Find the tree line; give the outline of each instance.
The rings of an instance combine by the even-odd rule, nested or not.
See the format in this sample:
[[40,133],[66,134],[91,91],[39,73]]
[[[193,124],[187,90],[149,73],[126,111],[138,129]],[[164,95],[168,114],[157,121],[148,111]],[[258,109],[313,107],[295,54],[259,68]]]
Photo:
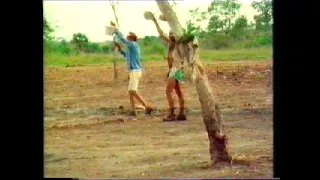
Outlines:
[[[187,21],[186,25],[184,30],[197,36],[203,49],[215,49],[232,48],[239,44],[244,48],[258,47],[263,46],[272,46],[272,28],[273,24],[272,11],[272,1],[270,0],[253,1],[250,6],[257,11],[257,14],[253,16],[254,21],[249,23],[247,17],[239,14],[239,11],[242,5],[236,0],[213,0],[208,7],[206,11],[201,11],[197,8],[189,11],[191,15],[191,19]],[[91,42],[85,34],[81,33],[74,33],[71,42],[61,38],[53,37],[54,29],[50,23],[44,18],[43,28],[44,48],[45,53],[59,53],[63,54],[80,53],[111,53],[112,49],[112,42],[101,43]],[[167,46],[156,36],[146,36],[137,42],[142,48],[142,54],[165,54]]]

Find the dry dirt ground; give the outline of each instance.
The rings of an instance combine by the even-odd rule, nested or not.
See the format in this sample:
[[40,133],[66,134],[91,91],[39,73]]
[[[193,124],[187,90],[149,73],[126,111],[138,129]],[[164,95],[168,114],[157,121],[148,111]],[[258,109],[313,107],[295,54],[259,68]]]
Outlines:
[[[145,69],[139,88],[139,93],[157,109],[151,117],[146,117],[140,110],[136,122],[125,118],[130,106],[127,93],[127,70],[124,63],[118,67],[120,74],[118,82],[112,82],[112,65],[96,66],[58,67],[46,67],[44,85],[45,90],[44,99],[45,106],[44,113],[45,148],[44,155],[44,167],[45,177],[109,178],[207,178],[222,177],[229,178],[233,177],[244,178],[273,177],[273,158],[272,65],[272,61],[265,61],[205,62],[205,68],[221,110],[228,134],[228,150],[233,156],[246,161],[246,163],[238,163],[228,166],[210,167],[210,160],[208,138],[202,118],[200,106],[195,88],[190,82],[186,81],[182,86],[185,92],[188,122],[162,122],[162,117],[167,111],[165,92],[167,67],[165,62],[152,62],[144,63]],[[120,104],[124,106],[124,110],[119,109]]]

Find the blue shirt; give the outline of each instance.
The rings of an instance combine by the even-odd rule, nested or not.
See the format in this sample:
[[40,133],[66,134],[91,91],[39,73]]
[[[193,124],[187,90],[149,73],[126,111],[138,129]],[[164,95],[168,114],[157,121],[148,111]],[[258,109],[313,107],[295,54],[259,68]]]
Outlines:
[[118,38],[123,44],[127,45],[128,49],[128,51],[126,52],[122,50],[120,50],[120,53],[127,59],[127,63],[129,71],[142,71],[143,69],[143,68],[140,61],[140,49],[139,45],[135,42],[131,41],[128,40],[123,37],[122,33],[117,30],[116,29],[115,34]]

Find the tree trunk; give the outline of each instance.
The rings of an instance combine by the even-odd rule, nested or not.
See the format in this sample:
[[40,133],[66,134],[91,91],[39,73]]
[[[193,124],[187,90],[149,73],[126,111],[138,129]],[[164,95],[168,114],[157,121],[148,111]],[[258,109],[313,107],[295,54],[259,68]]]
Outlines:
[[227,139],[222,119],[221,118],[220,110],[217,103],[216,103],[206,75],[204,74],[196,73],[196,79],[195,84],[201,106],[202,111],[202,115],[206,128],[208,135],[210,146],[209,152],[210,152],[212,163],[224,162],[231,162],[231,157],[227,150]]
[[[114,81],[118,79],[117,63],[116,60],[116,52],[114,51],[113,67],[114,71],[113,78]],[[119,29],[119,26],[118,17],[116,13],[115,3],[113,1],[109,0],[109,2],[114,14],[117,28]],[[114,42],[115,44],[115,36],[113,40]]]
[[113,80],[117,80],[118,78],[117,64],[116,57],[116,51],[114,51],[113,67],[114,71],[114,75]]
[[156,0],[156,2],[160,10],[168,23],[170,28],[174,33],[177,38],[182,36],[183,33],[181,25],[175,13],[171,7],[168,1],[164,0]]
[[[210,147],[209,151],[211,156],[212,163],[225,162],[231,162],[231,157],[227,150],[227,139],[226,134],[224,131],[223,121],[222,121],[219,107],[215,101],[211,88],[208,82],[208,78],[204,72],[199,58],[197,57],[196,61],[198,62],[193,65],[192,69],[194,69],[195,81],[194,81],[198,95],[200,103],[201,103],[202,115],[206,128],[208,136],[210,143]],[[180,37],[182,34],[182,28],[180,24],[176,15],[167,1],[162,0],[160,1],[156,1],[159,8],[163,15],[166,19],[171,29],[174,33]]]

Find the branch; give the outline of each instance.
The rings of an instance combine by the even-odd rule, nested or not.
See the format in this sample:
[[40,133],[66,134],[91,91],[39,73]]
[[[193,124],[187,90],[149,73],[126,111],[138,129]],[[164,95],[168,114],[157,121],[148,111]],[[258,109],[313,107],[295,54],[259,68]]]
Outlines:
[[116,13],[115,3],[111,0],[109,0],[109,2],[113,11],[115,17],[116,25],[117,23],[117,27],[119,30],[119,26],[118,17]]

